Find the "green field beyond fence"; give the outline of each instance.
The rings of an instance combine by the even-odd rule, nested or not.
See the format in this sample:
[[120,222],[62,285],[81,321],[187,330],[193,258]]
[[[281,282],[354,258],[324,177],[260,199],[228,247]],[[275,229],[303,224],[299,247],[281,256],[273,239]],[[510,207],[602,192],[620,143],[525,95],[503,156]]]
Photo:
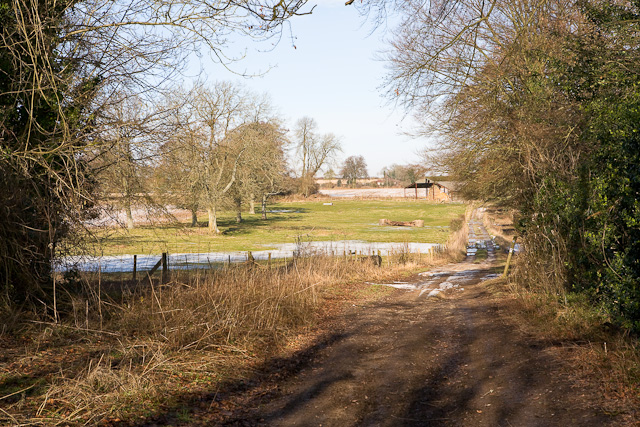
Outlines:
[[[260,219],[260,214],[243,213],[243,223],[235,223],[235,212],[221,212],[217,222],[223,234],[213,235],[206,227],[207,219],[205,214],[199,217],[199,227],[194,228],[185,223],[178,223],[153,226],[142,225],[132,230],[121,228],[95,229],[90,239],[90,251],[97,255],[181,253],[197,253],[270,249],[271,244],[290,243],[298,241],[362,240],[369,242],[410,242],[445,243],[449,234],[449,224],[452,219],[464,214],[466,205],[460,204],[430,204],[423,201],[372,201],[338,200],[329,205],[322,201],[278,203],[270,206],[267,220]],[[395,221],[411,221],[419,219],[424,221],[424,228],[379,226],[379,220],[384,218]]]

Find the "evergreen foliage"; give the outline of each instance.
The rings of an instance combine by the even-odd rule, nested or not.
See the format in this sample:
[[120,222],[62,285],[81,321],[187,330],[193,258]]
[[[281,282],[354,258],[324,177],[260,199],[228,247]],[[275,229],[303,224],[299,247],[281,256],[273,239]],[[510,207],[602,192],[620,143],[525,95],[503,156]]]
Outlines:
[[[50,280],[51,261],[58,241],[69,229],[72,212],[70,206],[88,206],[81,193],[74,191],[81,185],[90,191],[90,183],[86,178],[86,166],[69,147],[75,147],[79,138],[78,129],[88,121],[85,108],[95,88],[96,79],[70,81],[67,77],[77,71],[73,58],[61,54],[58,49],[64,27],[66,11],[74,2],[47,2],[30,3],[26,8],[17,7],[12,0],[3,0],[0,4],[0,24],[3,40],[0,59],[0,288],[6,299],[22,303],[32,298],[46,299],[48,294],[45,290]],[[46,68],[55,79],[44,79],[41,70]]]
[[[589,121],[582,138],[595,148],[580,173],[581,178],[577,183],[576,200],[570,200],[578,213],[569,223],[580,229],[581,247],[577,247],[570,268],[574,289],[587,292],[602,302],[608,311],[624,326],[640,331],[640,55],[639,48],[640,32],[637,26],[640,21],[640,1],[626,6],[604,3],[593,5],[584,2],[583,8],[597,31],[592,40],[575,40],[583,61],[581,65],[589,83],[580,99]],[[582,223],[575,223],[578,217]]]

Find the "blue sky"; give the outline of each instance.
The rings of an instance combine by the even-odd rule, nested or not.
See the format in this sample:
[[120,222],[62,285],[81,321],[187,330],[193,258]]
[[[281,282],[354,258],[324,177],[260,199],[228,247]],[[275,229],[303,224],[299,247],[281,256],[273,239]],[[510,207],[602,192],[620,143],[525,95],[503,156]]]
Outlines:
[[223,80],[236,80],[257,92],[267,92],[290,128],[302,115],[316,119],[321,133],[331,132],[341,137],[344,152],[339,156],[341,160],[351,155],[364,155],[371,176],[377,175],[384,166],[418,161],[416,151],[428,144],[425,139],[418,140],[407,137],[402,132],[411,130],[412,122],[399,107],[389,105],[381,87],[386,70],[384,62],[375,58],[387,47],[383,39],[391,35],[380,28],[371,35],[371,25],[363,20],[352,6],[344,6],[344,1],[322,0],[311,15],[299,17],[291,21],[291,32],[296,40],[287,37],[288,31],[278,45],[270,51],[271,45],[247,44],[247,57],[231,66],[235,70],[257,73],[273,66],[263,77],[241,78],[215,64],[205,62],[202,66],[208,81]]

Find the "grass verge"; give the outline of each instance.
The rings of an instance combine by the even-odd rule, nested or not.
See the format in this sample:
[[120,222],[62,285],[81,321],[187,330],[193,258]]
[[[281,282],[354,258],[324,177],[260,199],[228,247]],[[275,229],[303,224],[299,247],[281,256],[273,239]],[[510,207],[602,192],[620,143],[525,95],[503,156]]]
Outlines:
[[[636,424],[640,403],[640,340],[612,324],[604,310],[592,305],[584,295],[569,292],[556,286],[550,286],[545,278],[541,278],[539,283],[530,280],[537,275],[523,272],[524,265],[533,265],[530,259],[525,263],[520,256],[515,257],[514,274],[506,278],[493,279],[484,284],[511,305],[516,321],[525,333],[539,340],[550,343],[561,359],[566,361],[571,368],[570,374],[575,381],[598,385],[602,398],[602,407],[605,412],[617,415],[631,426]],[[505,240],[512,236],[511,232],[497,234],[503,230],[513,230],[506,213],[494,209],[486,209],[484,217],[485,226]],[[542,255],[538,254],[524,254],[529,257]]]

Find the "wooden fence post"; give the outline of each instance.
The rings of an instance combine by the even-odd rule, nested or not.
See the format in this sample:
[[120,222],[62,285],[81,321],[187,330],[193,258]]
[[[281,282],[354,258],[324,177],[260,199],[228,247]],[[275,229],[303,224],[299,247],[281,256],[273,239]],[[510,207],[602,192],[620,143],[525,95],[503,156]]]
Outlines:
[[514,250],[516,242],[517,236],[515,236],[510,247],[508,256],[503,274],[503,277],[507,277],[508,272],[510,264]]
[[132,279],[135,281],[137,278],[137,255],[133,255],[133,275]]
[[167,253],[163,251],[161,260],[162,262],[162,268],[161,283],[164,283],[168,278],[168,266]]

